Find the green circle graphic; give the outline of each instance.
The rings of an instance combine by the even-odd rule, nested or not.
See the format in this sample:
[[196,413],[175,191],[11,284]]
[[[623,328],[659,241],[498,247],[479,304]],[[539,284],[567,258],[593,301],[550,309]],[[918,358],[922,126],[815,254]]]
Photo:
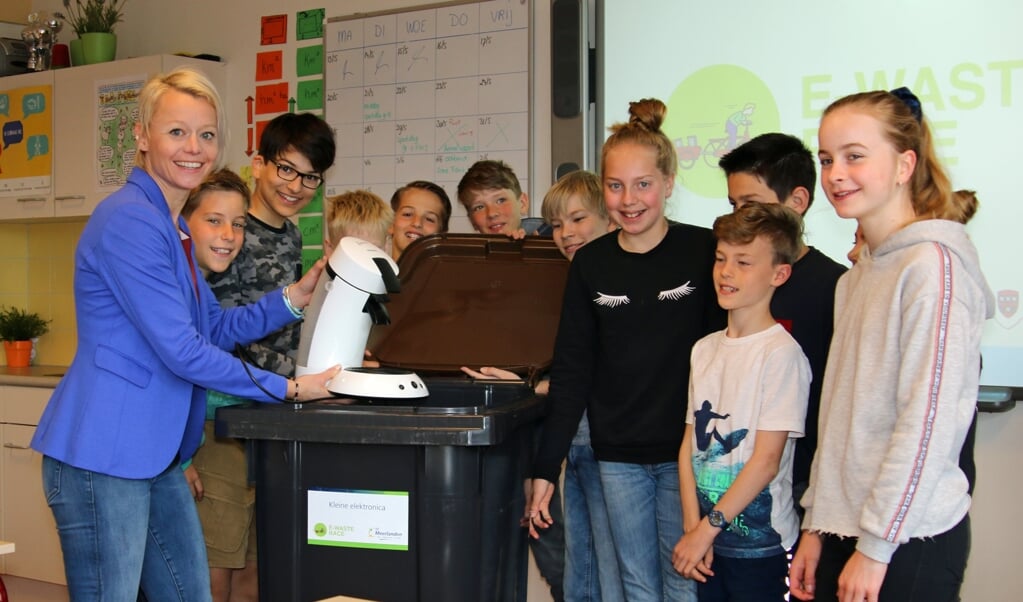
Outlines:
[[752,72],[739,66],[722,64],[705,67],[690,75],[677,86],[667,102],[668,111],[663,130],[674,143],[678,157],[678,181],[687,189],[706,198],[725,198],[727,194],[726,181],[718,165],[720,158],[736,146],[760,134],[779,131],[780,121],[777,105],[767,85]]

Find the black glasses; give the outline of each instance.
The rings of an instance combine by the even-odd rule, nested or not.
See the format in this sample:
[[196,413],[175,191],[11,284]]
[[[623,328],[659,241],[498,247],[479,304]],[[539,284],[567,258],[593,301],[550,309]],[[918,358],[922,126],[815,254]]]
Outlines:
[[322,184],[323,179],[320,175],[309,173],[304,173],[297,170],[292,166],[272,160],[269,162],[276,166],[278,177],[286,181],[294,181],[296,178],[301,177],[301,185],[306,188],[312,189],[316,189]]

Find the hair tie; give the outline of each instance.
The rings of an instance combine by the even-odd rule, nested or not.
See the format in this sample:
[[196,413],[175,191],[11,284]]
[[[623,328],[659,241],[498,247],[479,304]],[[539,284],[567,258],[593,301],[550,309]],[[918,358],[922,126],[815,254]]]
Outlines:
[[913,116],[918,122],[922,122],[922,108],[918,98],[908,87],[900,87],[889,92],[902,101],[908,108]]

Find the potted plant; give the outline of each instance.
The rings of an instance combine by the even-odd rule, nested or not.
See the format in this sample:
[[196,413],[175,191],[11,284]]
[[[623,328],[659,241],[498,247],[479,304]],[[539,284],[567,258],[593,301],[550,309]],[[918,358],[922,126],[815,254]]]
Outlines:
[[49,331],[50,320],[43,319],[39,314],[14,307],[0,307],[0,339],[3,339],[8,367],[27,367],[30,362],[33,340]]
[[[71,45],[72,62],[76,64],[88,64],[113,60],[116,53],[116,37],[114,33],[114,26],[123,20],[123,11],[126,0],[63,0],[64,12],[57,14],[68,23],[81,41],[77,45],[73,39]],[[81,62],[76,62],[76,46],[80,47]]]

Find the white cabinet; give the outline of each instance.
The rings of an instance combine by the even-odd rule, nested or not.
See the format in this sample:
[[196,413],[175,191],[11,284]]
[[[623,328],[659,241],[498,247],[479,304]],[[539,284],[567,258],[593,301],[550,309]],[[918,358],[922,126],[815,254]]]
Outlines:
[[[145,80],[152,76],[180,66],[192,66],[206,74],[223,95],[226,84],[226,71],[223,63],[170,55],[158,55],[0,78],[0,95],[10,90],[9,99],[17,99],[23,90],[48,85],[52,87],[50,114],[52,118],[52,136],[49,142],[49,153],[41,161],[49,161],[50,169],[45,188],[42,181],[18,181],[18,186],[5,185],[5,176],[0,172],[0,220],[13,220],[88,216],[99,202],[115,187],[108,184],[130,170],[134,162],[134,151],[115,154],[121,146],[117,137],[125,137],[130,141],[137,112],[135,100],[118,97],[117,83]],[[106,86],[108,96],[101,105],[100,86]],[[10,106],[10,111],[22,111],[21,107]],[[0,154],[0,170],[5,158]]]
[[10,541],[16,544],[16,553],[0,556],[0,573],[65,585],[62,555],[54,519],[43,494],[41,471],[42,456],[28,446],[40,417],[53,389],[13,386],[0,386],[0,540]]

